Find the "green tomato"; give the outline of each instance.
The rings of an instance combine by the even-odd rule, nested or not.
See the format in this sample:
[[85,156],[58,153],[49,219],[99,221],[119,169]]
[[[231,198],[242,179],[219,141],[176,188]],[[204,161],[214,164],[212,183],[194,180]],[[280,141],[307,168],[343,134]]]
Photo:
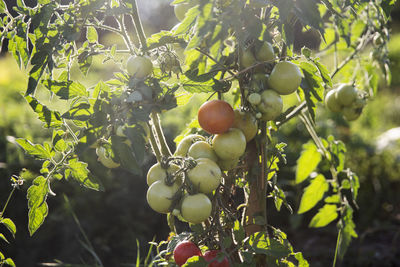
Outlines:
[[211,214],[212,208],[212,204],[209,198],[205,194],[199,193],[194,195],[188,195],[183,198],[181,206],[181,213],[183,218],[187,221],[191,223],[196,224],[204,222]]
[[336,89],[333,89],[328,92],[325,97],[325,104],[328,109],[333,112],[341,112],[343,108],[343,107],[340,103],[336,97]]
[[217,188],[221,182],[221,171],[218,165],[213,161],[207,158],[201,158],[196,160],[197,164],[194,168],[188,171],[188,178],[197,189],[199,192],[208,194],[213,192]]
[[302,78],[302,74],[298,66],[291,62],[285,61],[277,63],[270,74],[268,82],[271,88],[281,95],[287,95],[292,93],[296,91],[300,85]]
[[261,97],[261,102],[257,107],[258,109],[262,114],[261,120],[268,121],[273,120],[281,114],[283,109],[283,102],[281,96],[274,91],[270,90],[266,90],[262,92]]
[[258,105],[258,103],[259,105],[261,101],[261,97],[260,94],[256,93],[253,93],[249,95],[248,98],[249,103],[253,105],[254,106]]
[[272,45],[268,42],[263,42],[262,46],[260,47],[255,56],[258,61],[263,61],[261,62],[267,61],[271,61],[275,59],[274,50]]
[[255,64],[256,62],[256,60],[251,50],[249,49],[242,51],[241,62],[242,67],[247,68]]
[[175,183],[171,186],[166,185],[164,181],[156,181],[149,187],[147,193],[146,198],[149,205],[154,211],[161,213],[168,213],[171,207],[172,203],[172,199],[179,189],[179,185]]
[[335,95],[337,100],[341,105],[346,106],[351,106],[358,96],[358,90],[354,87],[352,85],[346,84],[340,84],[336,89],[336,93]]
[[236,167],[239,161],[239,158],[235,159],[223,160],[220,160],[218,161],[218,165],[222,171],[227,171],[231,170]]
[[214,151],[210,144],[205,141],[197,141],[190,147],[188,152],[187,155],[194,158],[195,159],[203,158],[207,158],[215,162],[218,160],[217,156]]
[[240,129],[234,128],[230,128],[227,132],[220,134],[215,135],[212,142],[212,145],[218,157],[223,160],[227,160],[231,159],[232,160],[238,158],[244,154],[246,147],[246,138],[244,134]]
[[248,142],[253,139],[256,135],[258,131],[257,121],[256,119],[251,113],[247,112],[243,112],[238,110],[234,110],[235,114],[235,118],[234,122],[232,126],[234,128],[240,129],[243,133],[245,136],[247,142]]
[[362,110],[357,108],[351,107],[344,107],[342,111],[343,117],[348,121],[353,121],[359,118],[362,112]]
[[250,86],[254,91],[258,92],[263,91],[263,90],[268,88],[268,76],[263,73],[257,73],[251,76],[251,82]]
[[176,150],[174,154],[176,156],[186,157],[189,149],[192,145],[194,143],[198,141],[203,141],[206,139],[202,136],[197,134],[191,134],[183,138],[177,146]]
[[142,56],[131,56],[128,58],[127,65],[127,70],[128,74],[138,79],[142,79],[146,77],[151,74],[153,69],[153,65],[151,61],[148,57]]
[[[148,186],[151,186],[154,182],[159,181],[164,181],[167,177],[167,173],[170,175],[174,175],[180,168],[178,165],[174,164],[170,164],[170,165],[167,170],[166,170],[162,168],[160,163],[155,163],[149,170],[147,174],[147,182]],[[183,176],[180,173],[179,177],[176,178],[176,182],[178,185],[182,183]]]
[[120,164],[113,161],[110,155],[108,155],[106,148],[102,147],[98,147],[97,149],[96,147],[96,153],[98,157],[98,161],[102,163],[105,167],[110,168],[116,168],[120,166]]

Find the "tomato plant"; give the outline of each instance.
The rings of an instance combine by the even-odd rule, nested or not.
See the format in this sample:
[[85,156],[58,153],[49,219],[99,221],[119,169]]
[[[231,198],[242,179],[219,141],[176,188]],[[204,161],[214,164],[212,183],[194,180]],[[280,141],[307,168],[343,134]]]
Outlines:
[[[299,204],[298,214],[313,213],[308,226],[317,228],[336,223],[338,237],[332,265],[342,260],[351,241],[357,236],[353,215],[359,187],[358,177],[346,165],[344,143],[332,136],[321,136],[316,126],[319,119],[317,106],[324,100],[330,111],[340,112],[349,122],[360,117],[369,97],[377,92],[378,82],[377,65],[386,79],[390,79],[386,38],[375,41],[372,61],[365,52],[376,36],[386,36],[390,10],[395,1],[374,1],[360,3],[352,1],[283,1],[201,0],[176,0],[171,3],[180,22],[171,29],[146,37],[135,0],[88,1],[72,1],[68,6],[61,1],[40,0],[30,8],[22,1],[17,1],[16,16],[11,15],[8,1],[0,0],[1,24],[1,45],[6,44],[21,68],[27,68],[29,77],[24,97],[45,128],[53,130],[51,140],[37,145],[26,139],[17,139],[17,143],[30,155],[41,161],[42,165],[27,192],[29,214],[28,227],[31,236],[37,231],[49,213],[48,203],[54,183],[64,179],[94,190],[104,190],[101,181],[92,173],[100,164],[87,160],[96,154],[104,167],[126,171],[133,175],[144,177],[143,167],[152,160],[157,162],[147,173],[147,202],[153,210],[166,215],[172,238],[158,244],[154,262],[166,265],[172,261],[171,254],[178,242],[188,237],[201,247],[216,248],[223,252],[219,257],[214,249],[202,257],[175,259],[176,264],[222,266],[229,262],[237,266],[309,266],[308,261],[290,244],[288,235],[268,220],[267,211],[284,207],[292,214],[294,205]],[[191,97],[200,93],[212,100],[204,102],[197,110],[197,118],[188,119],[187,128],[177,138],[176,152],[172,153],[161,122],[165,113],[187,103]],[[296,171],[294,182],[283,181],[279,171],[287,162],[284,133],[285,123],[296,119],[305,126],[297,128],[310,135],[310,141],[299,151],[296,163],[290,164]],[[93,59],[112,63],[115,71],[110,79],[98,80],[92,85],[75,79],[73,65],[84,75],[94,72]],[[308,32],[319,38],[314,46],[299,49],[298,32]],[[287,197],[281,185],[300,187],[307,183],[302,190],[297,188],[299,203]],[[38,94],[42,89],[63,103],[63,108],[55,108]],[[123,41],[121,45],[106,43],[102,37],[105,32]],[[179,232],[175,224],[176,219],[188,224],[187,232]],[[191,244],[193,255],[202,255]],[[274,204],[267,207],[267,197]],[[335,64],[330,64],[331,58],[336,58]],[[178,45],[184,52],[175,51]]]
[[229,267],[230,265],[228,259],[224,256],[222,260],[219,260],[218,254],[221,254],[221,251],[217,250],[210,250],[205,252],[203,257],[204,257],[207,262],[209,262],[208,267]]

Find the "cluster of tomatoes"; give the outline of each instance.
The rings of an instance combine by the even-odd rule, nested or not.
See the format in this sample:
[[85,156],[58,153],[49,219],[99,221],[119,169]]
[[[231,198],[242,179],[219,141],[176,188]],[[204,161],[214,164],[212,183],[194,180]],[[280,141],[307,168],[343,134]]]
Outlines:
[[222,253],[218,250],[208,250],[203,254],[197,245],[190,241],[183,241],[178,243],[174,250],[173,254],[175,262],[178,266],[182,266],[190,258],[194,256],[199,256],[204,258],[204,260],[208,262],[208,267],[229,267],[230,265],[228,260],[225,255],[221,260],[221,256],[218,255]]
[[361,114],[364,107],[366,103],[365,95],[360,91],[350,84],[339,84],[334,88],[327,93],[325,97],[325,103],[328,109],[333,112],[340,112],[346,120],[351,121],[356,120]]
[[[247,92],[247,99],[256,114],[257,119],[268,121],[276,119],[282,112],[283,108],[283,102],[281,96],[290,94],[296,91],[300,85],[302,78],[302,73],[297,65],[288,61],[282,61],[275,64],[270,74],[266,75],[263,68],[253,68],[253,72],[255,72],[251,77]],[[257,41],[255,44],[242,51],[241,58],[241,62],[242,67],[247,68],[257,66],[257,63],[274,63],[275,59],[275,54],[272,45],[268,42]]]
[[247,142],[254,138],[258,130],[256,119],[249,113],[233,110],[230,104],[222,100],[212,100],[203,104],[198,111],[198,120],[201,127],[207,132],[214,135],[212,139],[196,134],[185,136],[178,145],[173,157],[169,164],[157,163],[150,168],[147,174],[147,182],[149,186],[147,193],[147,200],[151,208],[157,212],[162,213],[172,212],[186,221],[195,224],[203,222],[208,219],[212,211],[212,204],[210,197],[222,182],[222,172],[231,170],[237,166],[240,158],[245,152]]

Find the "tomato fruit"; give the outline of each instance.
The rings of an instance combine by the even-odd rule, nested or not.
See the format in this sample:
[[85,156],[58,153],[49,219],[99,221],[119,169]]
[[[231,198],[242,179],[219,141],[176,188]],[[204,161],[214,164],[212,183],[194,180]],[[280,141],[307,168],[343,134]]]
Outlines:
[[201,158],[196,160],[197,164],[193,169],[189,170],[187,174],[189,179],[198,190],[199,192],[208,194],[213,192],[219,185],[221,181],[221,170],[217,164],[213,161],[207,158]]
[[206,102],[199,108],[198,113],[198,121],[201,127],[207,132],[211,134],[217,134],[226,132],[232,125],[234,121],[234,113],[233,109],[230,104],[222,100],[212,100]]
[[214,136],[212,143],[214,150],[219,158],[223,160],[236,159],[243,155],[245,151],[246,147],[246,138],[243,132],[239,129],[235,128],[231,128],[225,133]]
[[195,159],[203,158],[207,158],[215,162],[219,159],[218,158],[210,144],[204,141],[197,141],[190,147],[188,152],[188,156],[192,157]]
[[235,158],[237,159],[220,160],[217,163],[221,170],[223,171],[227,171],[231,170],[236,167],[239,161],[239,158]]
[[341,84],[336,88],[336,92],[335,94],[336,98],[341,105],[346,106],[351,106],[353,102],[357,99],[358,94],[358,90],[356,88],[349,84]]
[[115,162],[107,152],[107,149],[103,147],[100,147],[96,148],[96,153],[98,157],[98,162],[99,160],[102,164],[103,165],[108,168],[116,168],[120,166],[120,164]]
[[[155,163],[149,170],[147,174],[147,182],[148,186],[151,186],[154,182],[159,181],[163,181],[167,178],[167,174],[172,175],[177,172],[180,168],[178,165],[174,164],[170,164],[170,165],[167,170],[166,170],[162,168],[160,163]],[[177,184],[181,184],[182,180],[182,175],[179,175],[179,177],[175,179]]]
[[252,49],[247,49],[243,51],[241,57],[241,62],[240,62],[242,67],[247,68],[255,64],[256,62],[256,60],[251,50]]
[[156,181],[148,188],[146,198],[149,205],[154,211],[161,213],[168,213],[171,205],[172,203],[172,199],[175,194],[178,190],[180,186],[176,183],[175,183],[171,186],[166,185],[164,181]]
[[200,249],[199,249],[197,245],[190,241],[183,241],[179,243],[178,243],[173,252],[174,259],[176,264],[179,266],[181,266],[186,263],[186,261],[190,258],[194,256],[201,256],[202,254]]
[[302,78],[302,74],[298,66],[291,62],[285,61],[277,63],[270,74],[268,82],[271,88],[281,95],[287,95],[292,93],[296,91],[300,85]]
[[195,134],[191,134],[183,138],[178,145],[174,154],[176,156],[180,156],[185,157],[187,154],[189,149],[192,145],[194,143],[198,141],[204,141],[205,139],[203,136]]
[[129,75],[133,76],[138,79],[142,79],[146,77],[151,74],[153,69],[153,65],[151,61],[148,57],[142,56],[131,56],[128,58],[127,65],[127,71]]
[[325,104],[331,112],[341,112],[343,108],[343,106],[341,105],[336,97],[336,90],[334,89],[328,92],[325,97]]
[[344,107],[342,111],[343,117],[348,121],[353,121],[359,118],[362,110],[354,107],[349,106],[351,107]]
[[226,256],[220,261],[218,260],[219,258],[218,254],[221,254],[221,251],[217,250],[209,250],[204,253],[204,256],[203,256],[206,261],[209,262],[208,267],[229,267],[230,265],[228,260]]
[[263,42],[261,46],[258,50],[255,56],[258,61],[263,61],[261,62],[267,61],[271,61],[275,59],[274,50],[272,46],[269,42]]
[[261,98],[260,94],[256,93],[253,93],[249,95],[248,98],[249,103],[255,106],[259,104],[261,102]]
[[281,96],[274,91],[272,90],[266,90],[262,92],[261,97],[261,101],[259,105],[257,105],[258,110],[262,113],[262,117],[261,118],[262,120],[267,121],[273,120],[281,114],[283,109],[283,102]]
[[196,224],[200,223],[206,220],[211,214],[212,208],[212,204],[209,198],[205,194],[200,193],[193,195],[187,195],[183,198],[181,206],[181,214],[183,218],[187,221],[191,223]]
[[235,110],[235,118],[234,122],[232,126],[234,128],[236,128],[241,130],[245,136],[247,142],[248,142],[253,139],[256,135],[258,131],[257,121],[255,117],[250,113],[248,112],[244,112],[237,110]]

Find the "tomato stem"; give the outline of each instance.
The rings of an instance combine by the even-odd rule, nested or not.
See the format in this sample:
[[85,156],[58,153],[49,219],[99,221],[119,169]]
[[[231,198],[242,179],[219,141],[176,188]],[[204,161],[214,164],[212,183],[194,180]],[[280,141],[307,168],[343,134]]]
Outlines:
[[147,46],[145,34],[143,29],[137,6],[136,0],[131,0],[133,12],[131,16],[132,20],[133,18],[133,23],[135,27],[138,38],[141,44],[141,48],[143,51],[146,50]]
[[160,148],[159,150],[158,144],[154,135],[154,131],[153,126],[149,123],[148,122],[148,126],[150,130],[150,135],[149,133],[150,139],[150,143],[153,151],[156,157],[157,161],[157,162],[161,163],[162,156],[161,155]]
[[155,129],[155,133],[160,145],[162,155],[167,156],[172,156],[172,154],[167,144],[161,125],[158,113],[154,111],[152,111],[151,115],[150,115],[152,123]]

